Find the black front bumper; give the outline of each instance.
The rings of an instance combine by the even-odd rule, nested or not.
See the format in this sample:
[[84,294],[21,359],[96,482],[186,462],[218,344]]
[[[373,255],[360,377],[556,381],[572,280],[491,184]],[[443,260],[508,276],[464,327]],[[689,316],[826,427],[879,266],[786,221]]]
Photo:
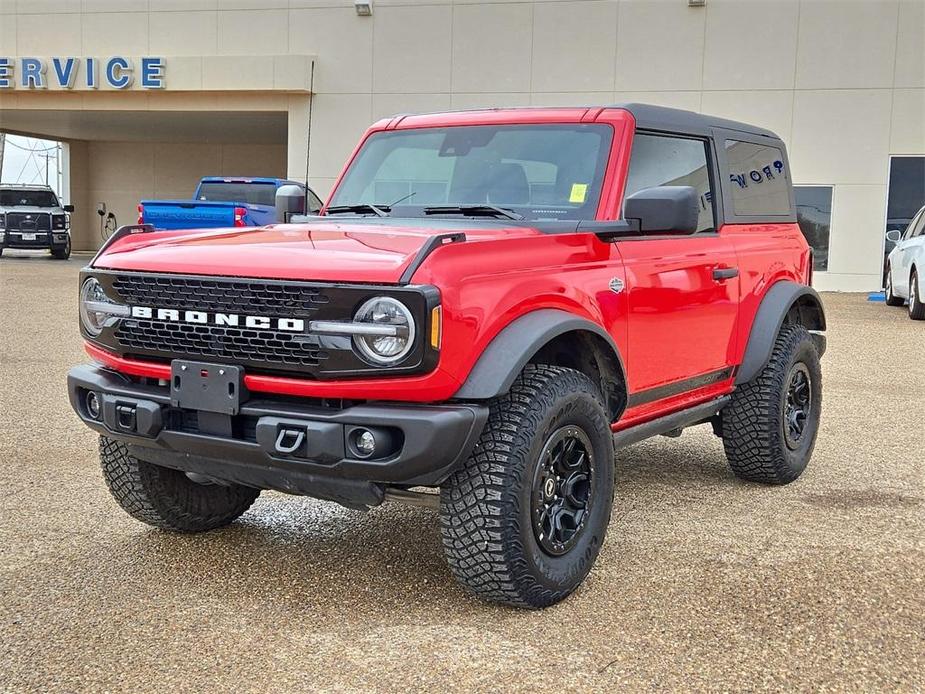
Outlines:
[[0,244],[0,248],[6,249],[43,250],[61,249],[67,246],[68,231],[54,231],[50,232],[42,231],[25,233],[34,234],[34,240],[25,240],[21,231],[0,230],[5,237]]
[[[239,413],[233,416],[178,409],[172,405],[168,387],[142,385],[108,369],[85,365],[73,368],[67,377],[71,406],[86,424],[100,433],[125,442],[134,456],[151,463],[244,485],[334,500],[349,506],[378,505],[382,500],[386,486],[437,486],[472,452],[489,414],[486,405],[448,405],[362,404],[340,409],[254,397],[242,404]],[[348,436],[357,426],[391,432],[392,447],[387,455],[379,459],[363,459],[351,454]],[[96,393],[102,406],[99,418],[92,417],[87,406],[87,393]],[[297,439],[303,442],[294,450],[289,450]]]

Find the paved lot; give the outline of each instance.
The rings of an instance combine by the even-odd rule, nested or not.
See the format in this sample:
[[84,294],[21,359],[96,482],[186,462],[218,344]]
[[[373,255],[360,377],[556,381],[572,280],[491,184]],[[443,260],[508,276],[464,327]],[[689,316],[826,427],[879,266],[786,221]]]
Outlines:
[[78,423],[66,403],[64,380],[68,366],[85,360],[76,329],[76,275],[85,258],[68,262],[4,256],[0,267],[0,691],[131,691],[461,690],[766,689],[922,690],[925,686],[925,327],[907,320],[904,312],[848,295],[827,295],[830,352],[825,359],[824,424],[814,459],[801,480],[786,488],[766,488],[738,483],[727,470],[720,442],[706,428],[636,446],[619,454],[616,506],[610,534],[597,566],[582,589],[564,604],[533,614],[484,605],[457,589],[443,563],[433,512],[391,505],[364,514],[316,501],[266,492],[241,520],[225,530],[197,536],[175,536],[151,529],[125,516],[108,495],[98,471],[95,437]]

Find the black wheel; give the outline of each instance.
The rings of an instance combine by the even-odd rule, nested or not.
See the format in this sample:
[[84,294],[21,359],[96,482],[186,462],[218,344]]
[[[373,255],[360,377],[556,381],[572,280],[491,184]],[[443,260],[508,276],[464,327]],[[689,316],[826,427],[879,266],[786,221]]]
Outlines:
[[469,460],[441,488],[441,530],[445,553],[452,572],[465,587],[484,599],[519,607],[542,608],[564,599],[582,583],[599,553],[609,522],[613,498],[613,438],[598,390],[587,376],[575,370],[554,366],[528,365],[512,386],[510,393],[490,403],[490,418]]
[[71,253],[71,241],[69,237],[68,238],[66,244],[63,248],[59,249],[52,249],[51,254],[54,258],[64,260],[68,259]]
[[100,456],[103,475],[112,495],[123,509],[133,517],[152,526],[171,531],[192,533],[215,529],[229,524],[247,510],[260,493],[260,490],[239,485],[199,484],[189,479],[183,472],[150,464],[131,456],[122,442],[100,436]]
[[732,402],[721,412],[724,447],[731,468],[738,477],[751,481],[780,485],[794,481],[802,474],[811,456],[819,426],[821,411],[821,371],[819,355],[810,334],[801,325],[785,325],[778,336],[768,364],[755,380],[738,388],[732,396]]
[[910,318],[914,320],[925,320],[925,304],[921,299],[919,283],[917,271],[913,269],[910,277],[910,281],[909,285],[910,289],[909,293],[908,308]]
[[886,284],[884,293],[885,297],[885,301],[888,306],[895,307],[901,306],[905,303],[903,299],[894,295],[893,291],[893,287],[891,269],[888,268],[886,276]]

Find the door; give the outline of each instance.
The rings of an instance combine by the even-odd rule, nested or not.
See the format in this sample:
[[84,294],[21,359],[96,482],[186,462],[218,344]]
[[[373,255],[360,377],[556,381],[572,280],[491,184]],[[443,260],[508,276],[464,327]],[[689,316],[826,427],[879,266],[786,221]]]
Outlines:
[[670,185],[691,185],[700,191],[700,211],[698,233],[691,235],[627,239],[617,243],[625,264],[628,311],[628,375],[631,407],[686,393],[730,378],[734,355],[739,293],[739,283],[736,256],[732,243],[717,233],[714,208],[715,173],[709,142],[701,139],[638,132],[634,137],[625,195],[653,186]]

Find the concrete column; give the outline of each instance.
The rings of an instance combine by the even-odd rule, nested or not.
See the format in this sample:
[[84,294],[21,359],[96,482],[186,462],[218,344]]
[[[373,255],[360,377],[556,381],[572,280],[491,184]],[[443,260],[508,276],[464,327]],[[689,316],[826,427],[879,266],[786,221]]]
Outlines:
[[101,243],[98,222],[94,204],[91,199],[89,187],[89,156],[88,143],[84,141],[69,141],[63,143],[63,187],[62,194],[64,201],[75,206],[75,211],[71,215],[71,233],[73,250],[82,251],[92,251],[97,249]]
[[[289,179],[305,182],[306,178],[306,164],[308,153],[308,130],[311,95],[291,94],[289,98],[288,116],[287,175]],[[317,130],[311,139],[315,140],[318,136]]]

